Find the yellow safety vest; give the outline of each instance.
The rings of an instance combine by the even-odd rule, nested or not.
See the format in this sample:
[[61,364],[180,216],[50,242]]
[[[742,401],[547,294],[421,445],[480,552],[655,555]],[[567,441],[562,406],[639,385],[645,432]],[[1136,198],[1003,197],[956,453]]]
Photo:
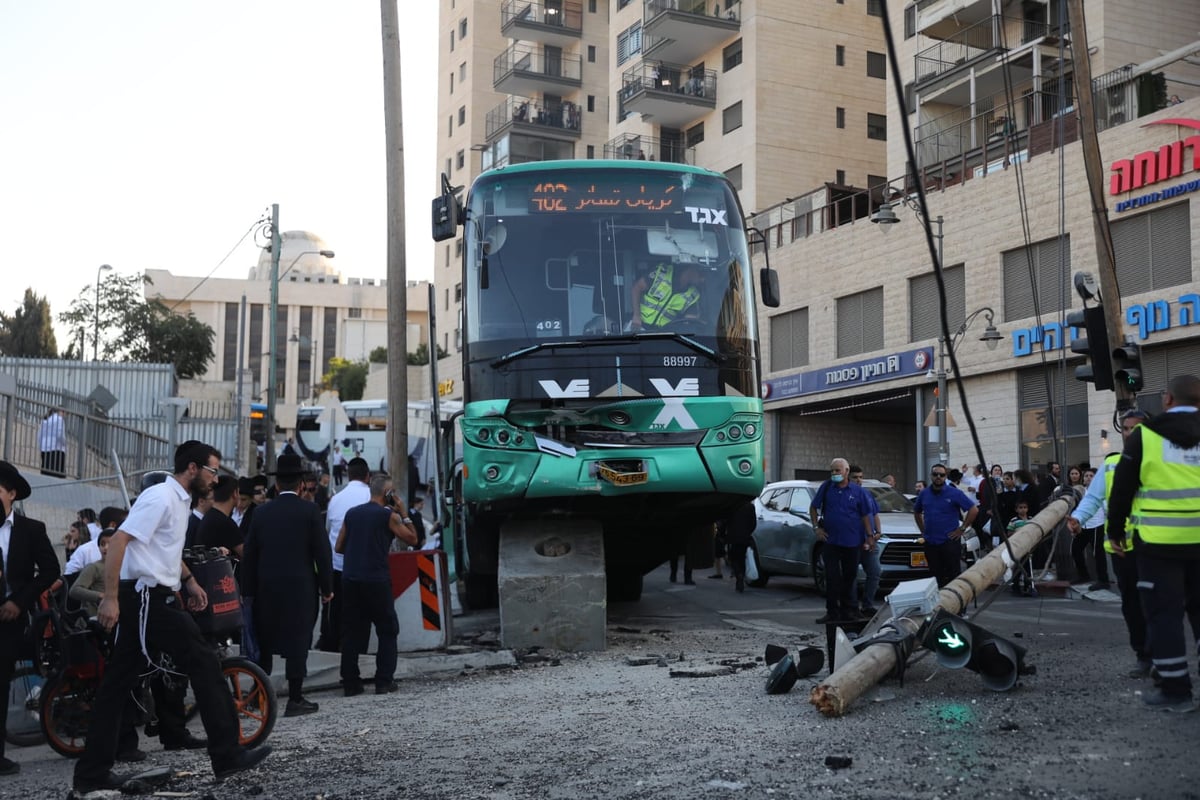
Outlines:
[[1134,500],[1130,517],[1130,525],[1136,528],[1139,537],[1148,544],[1174,545],[1200,544],[1200,446],[1184,449],[1144,426],[1140,426],[1143,450],[1140,472],[1140,488]]
[[[1106,511],[1111,493],[1116,466],[1120,462],[1121,452],[1106,455],[1103,463],[1105,488],[1104,493],[1104,503]],[[1110,540],[1105,535],[1103,545],[1107,553],[1112,554],[1116,552]],[[1126,536],[1125,547],[1126,551],[1134,549],[1132,536]]]
[[652,272],[650,278],[650,286],[642,297],[640,304],[640,315],[643,325],[661,327],[668,324],[680,316],[700,299],[700,291],[695,287],[689,287],[685,292],[673,292],[673,264],[660,264]]

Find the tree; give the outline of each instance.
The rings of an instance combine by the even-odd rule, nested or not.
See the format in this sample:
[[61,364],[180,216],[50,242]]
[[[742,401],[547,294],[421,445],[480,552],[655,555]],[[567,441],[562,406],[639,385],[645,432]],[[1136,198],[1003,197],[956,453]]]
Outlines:
[[322,379],[324,385],[338,391],[340,400],[345,401],[362,399],[366,384],[369,367],[367,362],[361,361],[354,362],[336,357],[329,360],[329,371]]
[[56,341],[52,326],[49,305],[45,298],[37,295],[31,288],[26,288],[23,303],[11,316],[0,312],[0,353],[12,356],[30,358],[58,358],[58,353]]
[[387,347],[380,346],[373,349],[370,353],[368,359],[369,363],[387,363],[388,357]]
[[[99,353],[104,360],[127,360],[148,363],[173,363],[180,378],[192,378],[203,374],[214,355],[215,331],[191,314],[176,314],[159,300],[145,300],[143,295],[152,282],[147,276],[114,274],[99,286]],[[59,314],[59,321],[70,327],[72,341],[94,339],[96,286],[88,286],[83,289],[67,311]]]
[[[412,365],[422,366],[429,363],[429,353],[427,343],[422,342],[417,347],[415,351],[407,354],[407,364]],[[449,354],[441,345],[437,345],[438,360],[446,358]]]

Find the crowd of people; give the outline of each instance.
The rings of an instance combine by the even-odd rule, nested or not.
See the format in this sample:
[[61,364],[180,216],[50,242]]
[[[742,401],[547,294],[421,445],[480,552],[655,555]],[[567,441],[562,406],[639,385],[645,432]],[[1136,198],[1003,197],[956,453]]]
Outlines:
[[[377,694],[394,692],[399,626],[390,590],[389,552],[394,548],[438,546],[440,525],[425,526],[418,486],[410,486],[411,506],[395,494],[390,476],[371,472],[361,457],[340,465],[348,484],[334,494],[328,473],[309,470],[297,454],[281,454],[273,474],[237,477],[220,472],[221,453],[194,440],[178,447],[171,472],[148,473],[130,508],[81,509],[62,541],[67,559],[62,568],[43,524],[13,513],[13,504],[30,496],[30,486],[13,465],[0,461],[0,690],[6,693],[14,665],[22,653],[30,614],[46,594],[61,596],[66,610],[95,618],[112,637],[112,648],[95,701],[85,750],[74,771],[73,788],[79,792],[119,788],[130,776],[112,771],[116,763],[144,761],[128,700],[133,685],[150,668],[155,716],[147,725],[146,735],[157,735],[166,750],[207,748],[217,779],[257,766],[270,753],[270,747],[242,748],[232,700],[221,673],[216,648],[201,633],[192,615],[208,607],[208,594],[188,567],[186,547],[215,548],[232,561],[243,605],[242,653],[271,673],[275,655],[283,659],[288,692],[285,716],[311,714],[319,708],[302,693],[309,651],[320,613],[319,648],[342,653],[342,684],[347,697],[363,692],[357,657],[366,652],[372,624],[380,641],[373,683]],[[185,728],[184,697],[190,683],[208,738],[196,737]],[[7,704],[0,704],[0,775],[16,774],[20,765],[3,756]],[[178,674],[160,676],[149,653],[169,654]]]

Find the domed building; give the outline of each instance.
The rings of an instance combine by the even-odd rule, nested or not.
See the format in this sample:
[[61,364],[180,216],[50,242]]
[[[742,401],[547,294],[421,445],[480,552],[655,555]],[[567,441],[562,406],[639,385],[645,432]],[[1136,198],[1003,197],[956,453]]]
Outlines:
[[[316,234],[306,231],[285,231],[281,236],[282,242],[280,260],[281,280],[296,282],[339,283],[342,275],[333,265],[334,251]],[[271,275],[272,259],[270,251],[265,248],[261,251],[258,263],[249,270],[248,280],[268,281]]]

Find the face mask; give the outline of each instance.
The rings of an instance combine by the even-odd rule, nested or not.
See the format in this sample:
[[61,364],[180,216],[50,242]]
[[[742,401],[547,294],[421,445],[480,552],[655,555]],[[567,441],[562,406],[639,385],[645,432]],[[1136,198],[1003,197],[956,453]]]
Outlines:
[[844,476],[840,474],[834,474],[829,478],[833,483],[837,484],[843,482]]

